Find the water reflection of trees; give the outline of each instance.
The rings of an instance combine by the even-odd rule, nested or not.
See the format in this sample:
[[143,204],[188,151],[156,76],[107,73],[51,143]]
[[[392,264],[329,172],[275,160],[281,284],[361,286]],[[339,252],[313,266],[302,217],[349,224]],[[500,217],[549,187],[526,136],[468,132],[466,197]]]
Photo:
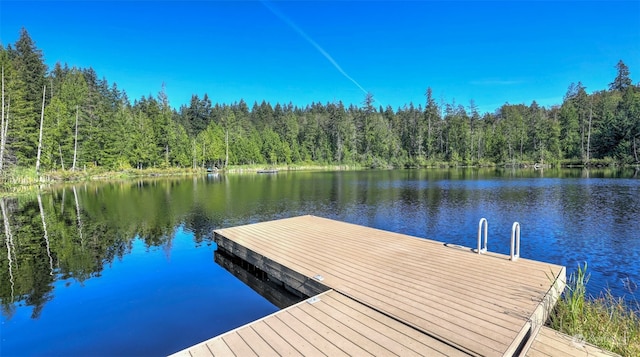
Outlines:
[[[106,266],[130,253],[137,238],[148,248],[160,247],[169,259],[177,227],[192,232],[195,246],[210,243],[212,229],[302,214],[317,214],[361,224],[447,241],[460,240],[458,244],[473,245],[474,236],[460,233],[460,226],[474,227],[480,217],[490,218],[493,237],[504,237],[504,244],[497,238],[492,240],[493,247],[507,247],[510,223],[517,219],[532,229],[539,227],[537,235],[531,234],[536,240],[547,239],[542,258],[554,253],[558,260],[574,266],[594,244],[602,244],[607,266],[634,266],[640,242],[628,238],[628,233],[638,215],[637,186],[634,181],[616,193],[593,178],[618,176],[612,171],[590,169],[588,181],[581,179],[584,174],[581,170],[554,171],[546,169],[543,177],[572,177],[561,185],[552,180],[526,180],[530,177],[540,177],[540,172],[508,169],[456,169],[444,170],[371,171],[330,173],[297,173],[294,180],[287,176],[241,175],[209,178],[87,184],[63,188],[47,193],[0,199],[1,224],[0,265],[0,302],[4,316],[10,319],[18,306],[32,306],[32,316],[37,319],[44,305],[53,297],[55,282],[84,284],[86,280],[101,275]],[[604,242],[596,232],[612,232],[613,242]],[[547,226],[559,227],[558,231],[547,232]],[[526,222],[527,217],[535,217],[536,222]],[[500,235],[499,227],[507,227],[504,234]],[[630,276],[638,277],[636,268]]]
[[[55,278],[51,273],[53,264],[54,253],[47,249],[48,236],[45,237],[41,212],[37,200],[33,199],[26,202],[22,202],[15,199],[2,199],[1,202],[3,219],[5,244],[0,255],[0,273],[0,295],[2,299],[2,307],[4,315],[11,316],[15,310],[14,303],[23,302],[27,305],[33,306],[32,317],[37,318],[40,314],[45,303],[51,299],[52,285]],[[48,259],[50,253],[53,260]]]
[[[32,307],[31,317],[35,319],[39,317],[45,304],[52,299],[56,281],[74,282],[82,284],[88,279],[100,276],[106,266],[130,253],[135,239],[141,239],[147,247],[163,247],[169,256],[177,225],[184,224],[185,229],[195,232],[198,244],[211,239],[212,223],[205,210],[193,201],[203,198],[193,194],[193,184],[186,179],[179,183],[171,181],[117,183],[99,186],[77,186],[63,188],[50,193],[0,199],[0,209],[3,227],[1,233],[4,243],[0,247],[0,301],[5,318],[12,318],[17,306],[24,305]],[[190,194],[173,194],[182,190]]]

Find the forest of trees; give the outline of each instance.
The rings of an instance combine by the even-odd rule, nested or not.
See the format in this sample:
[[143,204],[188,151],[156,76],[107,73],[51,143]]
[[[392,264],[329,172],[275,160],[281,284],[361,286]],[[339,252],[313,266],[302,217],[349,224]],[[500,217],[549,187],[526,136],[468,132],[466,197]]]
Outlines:
[[361,106],[346,106],[341,103],[312,103],[303,108],[288,104],[254,103],[250,105],[243,100],[233,103],[214,103],[208,95],[193,95],[189,104],[173,110],[163,87],[156,97],[144,97],[130,101],[125,91],[103,79],[91,68],[77,68],[57,63],[51,71],[45,64],[42,51],[38,49],[26,30],[22,29],[19,38],[14,45],[0,46],[0,64],[2,68],[2,120],[0,127],[0,173],[19,167],[37,167],[41,170],[78,170],[97,167],[112,170],[133,168],[200,167],[253,164],[267,165],[320,164],[361,165],[367,167],[421,167],[444,162],[455,165],[542,163],[556,164],[569,163],[588,164],[599,163],[640,164],[640,84],[633,85],[628,68],[621,59],[616,66],[617,74],[607,89],[588,93],[580,82],[570,84],[561,104],[547,108],[536,104],[505,104],[491,113],[479,113],[475,104],[439,103],[434,100],[431,88],[427,88],[424,103],[406,105],[398,109],[377,107],[372,93],[366,96]]

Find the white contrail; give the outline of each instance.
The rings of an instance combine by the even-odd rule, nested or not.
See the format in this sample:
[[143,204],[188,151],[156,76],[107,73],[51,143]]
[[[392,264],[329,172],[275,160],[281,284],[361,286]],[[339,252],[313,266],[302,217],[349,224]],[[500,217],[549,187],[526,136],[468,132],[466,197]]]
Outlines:
[[333,58],[316,42],[293,22],[283,14],[275,8],[266,0],[262,0],[261,3],[275,15],[288,25],[321,53],[341,74],[352,82],[361,90],[366,94],[368,93],[357,81],[347,74]]

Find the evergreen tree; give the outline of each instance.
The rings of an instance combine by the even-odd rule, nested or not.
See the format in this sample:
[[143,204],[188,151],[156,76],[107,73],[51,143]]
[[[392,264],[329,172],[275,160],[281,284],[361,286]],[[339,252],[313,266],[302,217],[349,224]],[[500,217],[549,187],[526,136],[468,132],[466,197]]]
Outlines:
[[24,99],[32,105],[34,112],[39,113],[41,104],[42,90],[45,84],[47,68],[44,62],[42,50],[38,49],[25,28],[22,27],[19,38],[15,44],[15,50],[13,51],[14,63],[20,79],[24,84],[24,91],[25,89]]
[[15,45],[15,50],[9,48],[10,57],[16,72],[16,78],[14,82],[15,89],[11,95],[12,119],[9,129],[11,137],[10,147],[16,157],[18,165],[25,166],[33,165],[36,159],[38,140],[40,116],[42,101],[42,89],[45,84],[46,66],[43,60],[43,55],[29,35],[27,30],[23,28]]
[[162,88],[158,95],[157,101],[158,111],[157,116],[152,118],[155,125],[156,138],[159,139],[158,146],[159,153],[164,159],[163,165],[167,168],[170,164],[170,152],[171,150],[170,143],[177,143],[176,133],[174,129],[171,109],[170,107],[168,98],[166,94],[164,82]]
[[[11,164],[15,164],[15,155],[10,146],[10,139],[11,135],[9,129],[11,120],[12,122],[15,109],[15,98],[20,98],[23,94],[19,92],[20,88],[17,84],[19,80],[12,61],[10,58],[10,51],[0,45],[0,65],[2,72],[2,119],[0,123],[0,174],[4,171],[6,167]],[[14,102],[12,106],[12,99],[14,99]]]
[[134,106],[134,125],[132,135],[131,156],[130,161],[136,168],[141,169],[150,167],[155,163],[157,159],[155,139],[152,122],[143,110],[138,107]]
[[560,121],[561,125],[562,149],[565,158],[576,159],[580,158],[582,155],[580,144],[580,121],[575,99],[578,95],[578,87],[573,82],[569,87],[559,113]]
[[424,144],[427,159],[432,159],[437,150],[436,142],[436,138],[441,129],[440,121],[440,111],[433,97],[432,89],[429,87],[426,92],[426,104],[424,114],[426,125],[426,135],[423,136],[425,141]]
[[610,90],[622,91],[632,85],[632,82],[630,78],[630,73],[628,68],[626,64],[621,60],[614,66],[617,70],[617,75],[612,83],[610,83]]

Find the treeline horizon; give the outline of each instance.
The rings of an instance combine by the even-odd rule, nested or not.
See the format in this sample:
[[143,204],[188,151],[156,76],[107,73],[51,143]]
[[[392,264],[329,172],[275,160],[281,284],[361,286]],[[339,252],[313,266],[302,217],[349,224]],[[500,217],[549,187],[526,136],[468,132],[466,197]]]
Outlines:
[[181,167],[225,167],[229,165],[253,165],[332,164],[371,167],[423,167],[446,163],[451,165],[538,164],[610,164],[631,165],[640,163],[640,84],[633,85],[628,68],[621,59],[615,66],[617,73],[607,89],[587,93],[581,82],[570,84],[562,103],[549,107],[539,106],[534,100],[530,105],[506,103],[491,113],[479,113],[473,101],[466,107],[456,103],[435,103],[430,86],[426,91],[424,104],[408,104],[399,108],[377,106],[372,93],[366,95],[361,106],[345,106],[342,102],[312,103],[304,107],[263,101],[250,106],[243,100],[233,103],[213,103],[208,95],[192,95],[189,104],[173,110],[163,87],[156,97],[148,96],[130,101],[125,92],[98,75],[92,68],[78,68],[58,63],[49,72],[42,55],[24,27],[15,45],[0,46],[0,64],[2,68],[2,120],[0,127],[0,174],[15,168],[35,167],[39,170],[78,170],[97,167],[112,170]]

